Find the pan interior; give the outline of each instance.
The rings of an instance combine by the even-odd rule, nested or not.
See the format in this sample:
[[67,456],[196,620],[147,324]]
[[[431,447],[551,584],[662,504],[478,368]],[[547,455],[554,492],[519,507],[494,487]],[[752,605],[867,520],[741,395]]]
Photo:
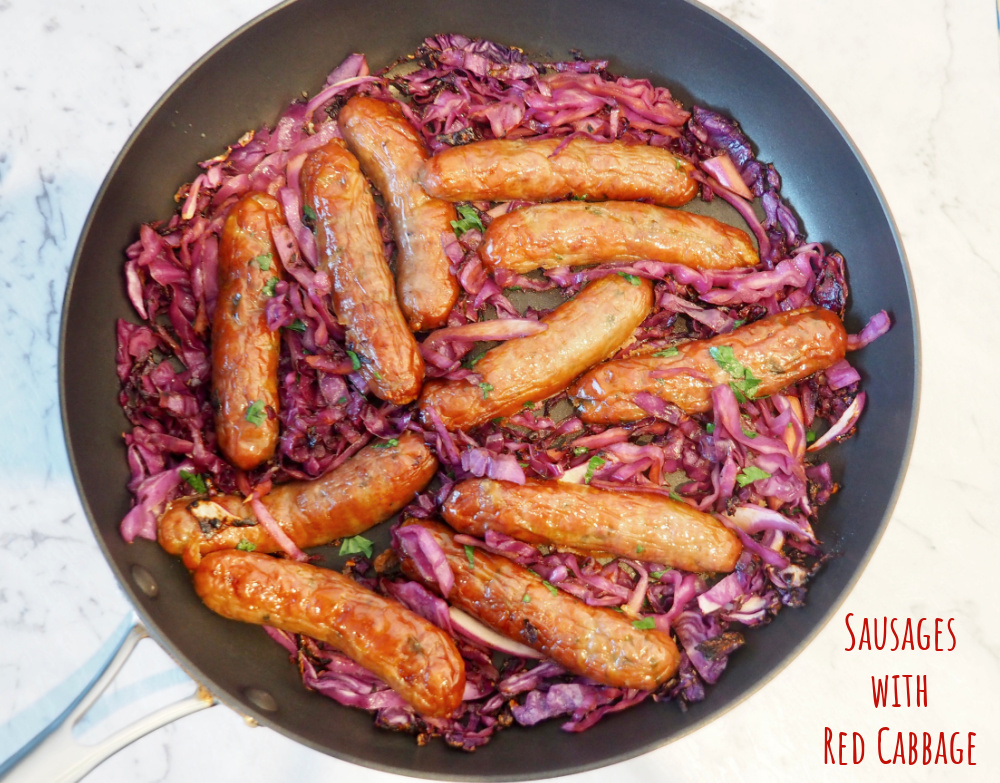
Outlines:
[[[449,0],[406,3],[375,0],[364,5],[326,0],[300,0],[274,9],[225,41],[197,64],[164,97],[136,131],[106,179],[87,222],[70,276],[62,327],[60,392],[70,457],[85,508],[102,549],[151,632],[185,668],[231,706],[313,748],[365,766],[418,777],[467,780],[536,779],[590,769],[637,755],[685,734],[728,709],[771,678],[823,625],[871,556],[893,506],[910,447],[915,415],[917,348],[913,297],[900,244],[881,196],[850,141],[818,100],[778,61],[715,14],[685,0],[615,3],[587,0],[540,3],[516,0],[486,6]],[[175,189],[198,173],[194,163],[217,154],[249,128],[272,123],[289,102],[304,91],[315,95],[329,70],[352,51],[365,51],[373,70],[416,48],[427,35],[456,31],[518,46],[537,59],[567,58],[571,50],[610,61],[611,70],[666,86],[687,105],[693,101],[736,117],[758,146],[759,159],[774,162],[785,182],[783,191],[809,236],[841,251],[847,257],[852,291],[847,327],[856,332],[870,315],[885,308],[893,318],[893,331],[851,359],[863,376],[869,404],[859,435],[835,451],[831,461],[844,490],[824,509],[822,531],[839,553],[812,583],[806,608],[784,611],[769,627],[754,632],[705,701],[682,713],[676,705],[648,702],[602,721],[584,735],[563,733],[555,720],[531,729],[509,729],[472,755],[454,751],[438,741],[419,748],[411,737],[375,729],[370,716],[305,690],[284,651],[256,628],[222,620],[199,604],[183,565],[147,540],[128,545],[119,537],[118,524],[130,506],[122,433],[128,425],[118,407],[113,343],[116,318],[133,319],[121,273],[124,248],[134,240],[141,222],[170,216]],[[134,579],[137,565],[146,570],[159,589],[143,591]]]

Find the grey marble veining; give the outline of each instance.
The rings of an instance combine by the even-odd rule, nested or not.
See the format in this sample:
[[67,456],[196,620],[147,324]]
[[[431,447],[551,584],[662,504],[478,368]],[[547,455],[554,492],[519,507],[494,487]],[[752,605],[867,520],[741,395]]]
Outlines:
[[[997,348],[1000,344],[1000,169],[995,150],[1000,131],[1000,74],[995,4],[986,0],[816,0],[708,0],[707,5],[748,31],[802,77],[841,122],[873,171],[901,232],[917,294],[924,359],[919,426],[908,475],[889,528],[869,566],[827,628],[767,686],[720,719],[667,747],[615,767],[566,779],[578,783],[626,777],[646,781],[986,781],[1000,779],[1000,717],[992,702],[1000,691],[1000,634],[993,576],[1000,526],[995,498],[1000,475]],[[0,264],[0,670],[0,759],[25,738],[24,733],[71,698],[65,686],[114,632],[129,609],[93,539],[70,476],[59,415],[56,363],[63,292],[72,254],[92,200],[116,154],[151,105],[188,66],[225,35],[269,6],[268,0],[92,2],[0,0]],[[238,715],[222,707],[181,720],[139,741],[92,773],[87,781],[262,781],[347,776],[354,781],[400,782],[402,778],[347,766],[265,729],[249,729]],[[977,767],[884,767],[871,758],[857,769],[823,766],[823,727],[873,735],[883,725],[908,731],[977,731]],[[859,617],[954,617],[958,646],[953,654],[844,652],[850,640],[842,619],[848,611]],[[871,702],[869,676],[920,672],[928,675],[931,705],[924,710],[875,711]],[[140,688],[147,679],[179,688],[167,656],[149,649],[122,688]]]

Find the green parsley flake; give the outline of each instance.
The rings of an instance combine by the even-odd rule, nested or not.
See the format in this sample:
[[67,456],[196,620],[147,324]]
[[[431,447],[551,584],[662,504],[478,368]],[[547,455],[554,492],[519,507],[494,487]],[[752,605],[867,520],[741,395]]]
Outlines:
[[814,442],[817,438],[817,434],[812,430],[808,430],[805,434],[806,442],[810,443]]
[[245,416],[245,420],[257,427],[261,426],[268,417],[263,400],[256,400],[247,409]]
[[206,494],[208,490],[205,480],[200,474],[189,471],[182,468],[179,472],[180,478],[187,482],[198,494]]
[[471,205],[458,205],[457,210],[459,215],[459,219],[450,222],[453,229],[457,237],[461,237],[465,232],[475,229],[481,232],[486,231],[477,211]]
[[291,323],[286,328],[292,331],[303,333],[306,331],[306,326],[304,322],[300,319],[296,319]]
[[640,544],[636,546],[636,554],[642,554],[644,551],[644,546]]
[[395,447],[399,445],[399,440],[395,438],[391,438],[379,443],[374,445],[373,448],[384,448]]
[[747,438],[752,439],[757,438],[758,434],[754,432],[741,427],[743,433]]
[[666,567],[665,569],[657,571],[650,573],[650,576],[655,579],[659,579],[667,573],[673,569],[670,567]]
[[470,568],[473,568],[475,564],[474,559],[474,547],[470,545],[464,545],[464,549],[467,561],[468,561]]
[[311,222],[315,222],[318,218],[317,214],[313,208],[307,204],[302,207],[303,214],[307,220]]
[[256,545],[244,538],[239,542],[236,548],[238,550],[248,552],[252,552],[256,550]]
[[268,297],[273,297],[275,294],[275,290],[276,286],[279,281],[277,277],[270,277],[265,283],[262,288],[263,294]]
[[736,480],[740,487],[744,487],[755,481],[769,478],[772,475],[756,466],[751,465],[743,469],[736,475]]
[[271,267],[273,258],[271,252],[266,254],[258,255],[249,262],[250,265],[255,265],[262,271],[269,271]]
[[351,350],[347,350],[346,352],[351,361],[352,365],[352,370],[356,371],[361,368],[361,363],[359,358],[357,354]]
[[706,424],[706,433],[711,434],[715,431],[715,427],[714,423],[710,422]]
[[686,502],[684,498],[675,491],[671,490],[668,494],[670,498],[680,502]]
[[543,580],[542,583],[549,591],[553,596],[558,595],[558,589],[552,584],[548,580]]
[[489,393],[494,389],[493,385],[486,382],[481,382],[483,383],[478,384],[482,392],[483,398],[484,400],[488,399]]
[[729,384],[739,403],[744,403],[749,399],[755,397],[755,391],[762,381],[754,376],[749,369],[736,359],[731,346],[714,346],[708,351],[720,368],[721,368],[734,379]]
[[656,358],[663,358],[676,356],[680,353],[676,346],[671,346],[667,348],[653,353],[652,356]]
[[636,286],[640,285],[642,279],[636,275],[620,272],[617,274],[622,277],[628,281],[631,285]]
[[656,628],[655,620],[651,617],[645,617],[631,622],[634,628],[642,630],[652,630]]
[[528,603],[531,601],[531,597],[529,593],[525,592],[522,597],[522,599],[521,599],[523,603]]
[[573,452],[574,456],[579,456],[584,454],[588,452],[588,449],[585,447],[574,447]]
[[361,535],[357,535],[343,539],[339,552],[340,555],[363,554],[370,559],[373,555],[374,543],[370,540]]
[[606,464],[606,460],[598,455],[596,455],[590,458],[584,479],[584,483],[589,484],[593,477],[595,471],[605,464]]

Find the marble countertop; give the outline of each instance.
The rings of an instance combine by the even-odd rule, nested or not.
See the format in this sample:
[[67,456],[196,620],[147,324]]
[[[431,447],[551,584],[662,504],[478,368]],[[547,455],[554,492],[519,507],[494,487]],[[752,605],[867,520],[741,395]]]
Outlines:
[[[564,778],[573,783],[595,783],[611,774],[636,780],[984,781],[1000,779],[1000,618],[993,579],[1000,542],[996,494],[1000,479],[1000,410],[994,398],[1000,385],[1000,317],[1000,165],[995,154],[1000,128],[997,10],[989,0],[815,0],[708,0],[706,4],[763,43],[811,86],[853,138],[885,195],[905,244],[919,307],[924,361],[918,430],[909,469],[890,525],[867,569],[826,628],[789,666],[753,696],[703,729],[651,753],[611,768]],[[9,755],[67,705],[130,610],[95,542],[76,493],[63,443],[56,381],[60,310],[70,261],[88,209],[114,157],[155,100],[187,67],[224,36],[271,5],[270,0],[137,0],[132,3],[0,0],[0,223],[0,426],[5,442],[0,454],[0,761]],[[351,766],[308,749],[266,728],[248,728],[236,713],[220,706],[169,725],[129,746],[88,776],[87,781],[259,781],[348,777],[358,783],[389,783],[403,778]],[[845,652],[851,641],[843,617],[952,618],[957,647],[951,652]],[[880,726],[915,732],[975,732],[974,766],[885,766],[877,761],[873,739]],[[166,655],[145,641],[115,693],[89,718],[93,725],[142,693],[183,694],[192,687]],[[887,674],[927,675],[929,707],[874,710],[870,679]],[[825,728],[866,735],[866,760],[857,767],[824,765]]]

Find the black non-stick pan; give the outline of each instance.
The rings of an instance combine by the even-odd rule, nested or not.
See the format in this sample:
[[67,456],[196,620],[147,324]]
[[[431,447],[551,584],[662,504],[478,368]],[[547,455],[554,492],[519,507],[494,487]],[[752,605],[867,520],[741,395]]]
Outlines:
[[[336,0],[299,0],[277,7],[229,38],[193,67],[150,112],[113,165],[86,223],[70,278],[62,324],[61,395],[68,448],[84,505],[106,558],[153,636],[221,701],[312,748],[361,765],[418,777],[470,780],[543,778],[593,768],[643,753],[699,727],[760,687],[793,657],[823,625],[867,562],[889,518],[908,456],[915,421],[918,350],[913,295],[901,246],[882,196],[855,148],[821,102],[775,58],[716,14],[686,0],[584,0],[473,2],[454,0],[371,0],[362,4]],[[555,721],[529,729],[513,728],[473,754],[453,751],[439,741],[418,749],[412,737],[374,729],[370,716],[305,690],[285,652],[257,629],[212,616],[198,601],[184,566],[152,542],[124,543],[117,529],[130,504],[122,433],[128,425],[118,407],[114,352],[115,319],[133,317],[122,283],[123,252],[145,220],[169,217],[177,187],[197,175],[195,162],[215,155],[247,129],[273,122],[288,102],[305,91],[314,95],[331,68],[350,52],[365,52],[374,70],[416,47],[425,36],[455,31],[517,45],[538,58],[564,58],[574,49],[591,58],[608,58],[614,72],[652,79],[689,105],[692,101],[737,117],[764,161],[773,161],[784,178],[783,191],[811,239],[826,242],[847,257],[852,295],[846,326],[853,332],[881,308],[892,314],[893,330],[851,359],[863,376],[869,402],[858,436],[829,452],[842,492],[822,511],[822,536],[836,555],[814,579],[805,608],[783,611],[771,625],[751,634],[707,699],[683,713],[676,705],[649,702],[605,719],[583,735],[564,733]]]

